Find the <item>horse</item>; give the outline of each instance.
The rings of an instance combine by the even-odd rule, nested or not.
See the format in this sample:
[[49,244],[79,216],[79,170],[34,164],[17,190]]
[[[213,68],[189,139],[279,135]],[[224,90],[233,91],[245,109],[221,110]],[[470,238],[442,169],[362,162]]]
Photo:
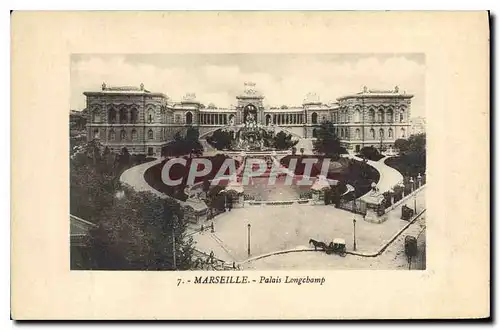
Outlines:
[[326,250],[328,246],[323,242],[317,241],[313,239],[310,239],[309,242],[309,244],[313,244],[316,252],[318,247],[324,250]]

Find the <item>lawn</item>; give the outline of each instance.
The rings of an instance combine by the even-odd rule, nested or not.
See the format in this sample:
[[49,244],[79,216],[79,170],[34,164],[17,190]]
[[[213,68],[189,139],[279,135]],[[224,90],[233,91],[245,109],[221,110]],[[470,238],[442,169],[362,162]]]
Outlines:
[[[376,169],[366,163],[361,162],[353,159],[341,158],[338,160],[331,160],[327,178],[338,180],[345,184],[349,184],[355,188],[355,195],[351,198],[355,198],[365,195],[371,188],[371,184],[374,182],[378,182],[380,175]],[[288,167],[292,158],[297,158],[297,164],[294,173],[301,176],[304,173],[305,165],[301,162],[305,159],[318,159],[316,165],[312,167],[311,176],[314,177],[321,173],[321,166],[325,157],[321,156],[305,155],[289,155],[282,158],[280,161],[281,165]]]
[[397,157],[392,157],[385,160],[385,164],[397,170],[401,173],[406,177],[415,177],[419,174],[423,175],[426,171],[426,158],[425,154],[421,154],[416,152],[410,152]]
[[[144,174],[144,177],[146,181],[150,186],[159,191],[175,198],[182,200],[186,200],[187,196],[184,194],[184,190],[189,173],[189,169],[191,164],[192,158],[185,156],[186,161],[186,166],[179,164],[175,164],[171,167],[170,174],[170,178],[173,180],[182,179],[182,183],[180,185],[172,186],[165,184],[162,179],[161,174],[163,167],[166,162],[166,160],[147,169]],[[224,160],[230,158],[221,154],[210,157],[197,157],[200,158],[205,158],[210,160],[212,164],[212,169],[210,173],[203,177],[195,177],[195,183],[201,182],[207,179],[210,180],[214,178],[223,164]],[[240,162],[234,160],[236,168],[238,168]],[[229,168],[225,174],[225,175],[229,175]]]

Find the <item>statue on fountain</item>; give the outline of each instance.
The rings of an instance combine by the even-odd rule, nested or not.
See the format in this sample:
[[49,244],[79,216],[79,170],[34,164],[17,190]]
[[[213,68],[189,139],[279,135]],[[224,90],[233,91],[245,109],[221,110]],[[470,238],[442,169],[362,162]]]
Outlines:
[[245,123],[245,127],[251,130],[255,130],[257,128],[257,124],[255,118],[253,114],[248,114],[246,117]]

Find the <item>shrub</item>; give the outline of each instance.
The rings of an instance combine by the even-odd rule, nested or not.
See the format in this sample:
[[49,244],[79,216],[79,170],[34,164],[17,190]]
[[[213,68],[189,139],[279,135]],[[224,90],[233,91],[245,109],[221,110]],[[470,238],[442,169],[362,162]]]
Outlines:
[[368,146],[370,147],[366,147],[362,148],[357,156],[361,158],[365,158],[373,161],[377,161],[384,157],[375,147]]

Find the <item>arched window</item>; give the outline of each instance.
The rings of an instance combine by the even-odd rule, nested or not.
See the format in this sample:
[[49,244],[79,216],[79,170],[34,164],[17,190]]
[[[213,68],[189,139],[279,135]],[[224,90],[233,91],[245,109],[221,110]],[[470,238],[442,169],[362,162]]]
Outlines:
[[345,138],[348,139],[349,137],[349,130],[347,127],[345,130]]
[[94,108],[92,111],[92,122],[96,123],[100,123],[101,122],[101,118],[100,113],[98,108]]
[[384,130],[381,128],[379,131],[379,137],[382,138],[384,137]]
[[393,132],[392,128],[389,128],[388,131],[388,137],[391,138],[393,137]]
[[404,121],[404,110],[402,109],[401,108],[399,121],[402,122]]
[[137,140],[137,132],[134,128],[131,133],[132,140],[135,141]]
[[360,113],[359,109],[356,109],[354,112],[354,122],[358,123],[358,122],[362,121],[360,119]]
[[187,112],[186,115],[186,119],[185,117],[186,123],[187,124],[189,125],[192,124],[193,120],[193,116],[191,112]]
[[131,123],[137,123],[138,121],[138,110],[136,108],[132,108],[131,111]]
[[109,109],[108,114],[108,123],[115,123],[116,121],[116,110],[114,108],[110,108],[112,109]]
[[110,141],[115,141],[116,137],[115,131],[112,128],[109,132],[108,139]]
[[375,111],[372,109],[370,109],[369,112],[369,120],[370,122],[374,122],[375,120]]
[[401,128],[401,138],[405,138],[406,137],[405,134],[406,133],[404,128]]
[[153,140],[154,139],[154,135],[153,130],[150,129],[148,132],[148,138],[149,140]]
[[317,124],[318,118],[318,116],[316,112],[313,112],[311,116],[311,120],[312,124]]
[[94,139],[98,139],[100,138],[100,134],[98,129],[94,129],[93,133]]
[[322,116],[322,122],[326,122],[326,116]]
[[271,116],[272,115],[268,114],[266,116],[266,125],[270,125],[271,123]]
[[315,127],[312,132],[312,134],[313,138],[317,138],[317,131]]
[[372,127],[372,129],[370,129],[370,135],[371,139],[375,139],[375,131]]
[[121,110],[120,108],[119,115],[119,119],[120,123],[127,123],[128,118],[127,117],[127,113],[126,109],[122,108]]
[[126,131],[125,130],[121,130],[120,135],[120,141],[125,141],[127,137]]
[[359,128],[358,127],[355,131],[355,135],[356,139],[360,139],[361,137],[361,133]]
[[344,138],[344,130],[342,127],[340,130],[340,137],[343,138]]
[[153,111],[149,111],[148,113],[147,122],[149,123],[153,123],[154,119],[153,115]]
[[379,109],[377,115],[378,113],[378,122],[383,122],[384,120],[384,114],[383,110]]
[[394,119],[393,116],[393,110],[391,109],[390,108],[387,112],[387,122],[391,123],[391,121],[392,123]]

